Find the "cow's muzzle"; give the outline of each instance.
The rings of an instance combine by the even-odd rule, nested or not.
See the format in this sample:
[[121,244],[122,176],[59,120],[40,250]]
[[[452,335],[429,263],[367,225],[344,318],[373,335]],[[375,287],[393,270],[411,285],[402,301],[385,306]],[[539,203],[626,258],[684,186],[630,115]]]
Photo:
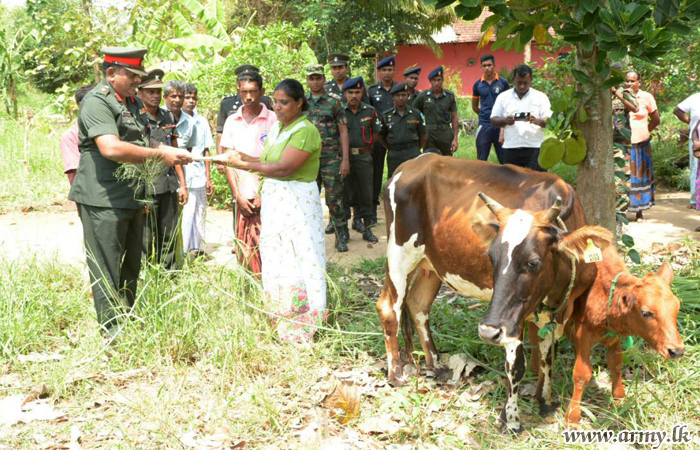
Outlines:
[[478,328],[479,335],[481,339],[490,344],[499,345],[501,340],[504,335],[505,337],[505,331],[503,327],[498,328],[488,325],[481,323]]
[[684,347],[680,347],[678,348],[674,349],[672,348],[667,348],[668,356],[671,359],[675,359],[679,358],[683,356],[685,351]]

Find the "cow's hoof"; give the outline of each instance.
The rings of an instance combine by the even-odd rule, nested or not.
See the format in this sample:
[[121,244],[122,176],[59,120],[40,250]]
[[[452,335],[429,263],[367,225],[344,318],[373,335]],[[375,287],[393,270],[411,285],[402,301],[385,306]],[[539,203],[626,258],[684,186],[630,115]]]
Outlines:
[[560,402],[553,401],[550,405],[548,405],[543,401],[539,401],[539,413],[541,417],[545,417],[549,416],[553,414],[558,410],[560,406]]
[[516,436],[521,434],[524,430],[523,431],[522,425],[518,425],[518,427],[517,428],[513,428],[509,427],[506,423],[501,422],[500,432],[504,435]]

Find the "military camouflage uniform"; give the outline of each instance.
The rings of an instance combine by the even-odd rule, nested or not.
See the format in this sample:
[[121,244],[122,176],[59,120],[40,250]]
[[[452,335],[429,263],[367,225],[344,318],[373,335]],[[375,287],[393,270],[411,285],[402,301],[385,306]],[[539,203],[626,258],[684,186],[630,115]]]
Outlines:
[[322,139],[322,147],[320,159],[320,176],[326,192],[325,197],[332,223],[337,230],[347,225],[347,219],[344,214],[342,201],[343,197],[343,180],[340,174],[340,165],[342,161],[339,126],[347,124],[346,114],[339,96],[328,92],[321,97],[313,97],[309,92],[308,97],[309,108],[306,113],[309,119],[318,129]]

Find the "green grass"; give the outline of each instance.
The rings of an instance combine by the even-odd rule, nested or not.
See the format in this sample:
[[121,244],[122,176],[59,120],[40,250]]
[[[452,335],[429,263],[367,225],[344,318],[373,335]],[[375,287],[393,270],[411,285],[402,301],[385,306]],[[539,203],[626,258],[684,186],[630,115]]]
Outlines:
[[30,208],[35,209],[44,209],[52,205],[61,204],[66,201],[69,188],[67,177],[63,173],[62,159],[59,144],[62,134],[70,125],[53,122],[41,116],[36,116],[32,119],[15,121],[7,118],[0,118],[0,180],[0,212]]
[[[502,349],[481,343],[476,328],[486,306],[446,291],[435,305],[431,322],[440,352],[472,354],[485,368],[466,385],[456,389],[436,386],[422,376],[401,388],[387,387],[384,375],[371,367],[376,360],[384,361],[384,348],[374,304],[376,292],[383,281],[383,259],[362,261],[350,270],[329,266],[329,329],[369,333],[363,336],[321,330],[312,346],[279,343],[266,316],[252,307],[267,309],[259,284],[241,270],[193,262],[177,276],[166,276],[153,266],[144,269],[137,303],[115,346],[105,347],[98,332],[84,272],[76,267],[28,258],[20,261],[0,261],[0,296],[0,396],[29,393],[31,386],[46,382],[56,407],[66,412],[65,422],[34,422],[0,430],[0,441],[14,449],[37,449],[37,435],[67,443],[73,426],[81,430],[84,448],[183,448],[179,438],[192,429],[202,436],[224,431],[252,448],[323,448],[321,439],[336,435],[377,446],[411,443],[416,448],[450,448],[539,449],[563,447],[561,432],[562,410],[557,413],[554,425],[542,422],[533,397],[525,397],[520,403],[527,433],[517,438],[501,436],[496,418],[505,398]],[[589,386],[583,404],[595,420],[582,425],[591,429],[670,429],[677,423],[690,423],[696,435],[700,426],[698,352],[700,314],[697,309],[683,308],[679,321],[687,346],[685,359],[675,362],[663,361],[640,342],[625,352],[625,366],[630,368],[626,399],[618,407],[611,404],[610,391]],[[328,410],[319,406],[343,372],[356,371],[363,395],[359,417],[343,425],[328,416]],[[570,344],[564,343],[559,352],[554,389],[565,405],[572,391],[571,377],[573,354]],[[362,431],[366,422],[387,414],[395,420],[397,431],[368,434]],[[19,355],[59,352],[64,359],[45,362],[20,362]],[[605,353],[598,347],[593,356],[595,377],[606,373]],[[482,398],[472,401],[464,396],[481,383],[490,384]],[[320,430],[311,441],[303,441],[299,432],[315,422]],[[683,275],[696,277],[700,272],[695,266]],[[535,382],[534,376],[528,372],[522,384]]]

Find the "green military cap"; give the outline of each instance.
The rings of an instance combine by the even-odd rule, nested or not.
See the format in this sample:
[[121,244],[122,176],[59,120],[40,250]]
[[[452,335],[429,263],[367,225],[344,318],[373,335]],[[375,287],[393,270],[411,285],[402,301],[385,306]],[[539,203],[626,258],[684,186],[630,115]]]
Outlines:
[[132,72],[140,76],[148,76],[143,65],[143,59],[148,50],[146,49],[126,47],[101,47],[100,52],[105,55],[104,62],[123,67]]
[[328,57],[328,62],[331,67],[336,66],[347,66],[349,61],[350,57],[344,54],[339,53],[335,53],[333,54],[329,54]]
[[239,65],[234,71],[234,74],[237,76],[244,72],[258,72],[259,74],[259,68],[253,65],[247,64],[243,65]]
[[149,71],[146,77],[142,78],[142,81],[139,86],[139,89],[162,89],[165,85],[163,81],[164,71],[160,69],[156,69]]
[[318,75],[325,76],[324,68],[322,65],[318,64],[310,64],[305,67],[307,77],[314,75]]

